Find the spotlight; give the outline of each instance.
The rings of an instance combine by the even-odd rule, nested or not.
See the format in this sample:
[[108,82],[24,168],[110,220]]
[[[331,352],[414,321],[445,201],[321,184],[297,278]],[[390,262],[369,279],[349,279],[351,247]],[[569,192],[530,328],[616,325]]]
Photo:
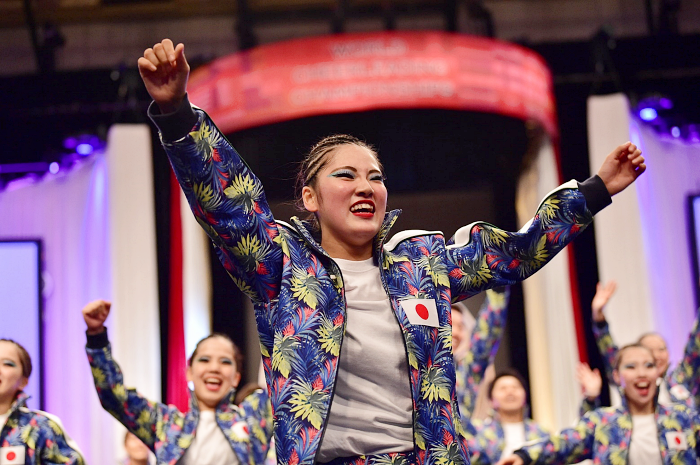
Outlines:
[[52,174],[57,174],[60,168],[59,164],[56,162],[51,162],[49,166],[49,172]]
[[642,120],[647,121],[651,121],[655,120],[658,116],[658,113],[656,109],[650,107],[646,107],[639,110],[639,115]]
[[80,155],[85,156],[89,155],[93,152],[94,148],[91,144],[87,143],[81,143],[76,146],[76,152]]
[[671,129],[671,133],[673,137],[677,138],[680,137],[681,133],[680,128],[677,126],[673,126]]

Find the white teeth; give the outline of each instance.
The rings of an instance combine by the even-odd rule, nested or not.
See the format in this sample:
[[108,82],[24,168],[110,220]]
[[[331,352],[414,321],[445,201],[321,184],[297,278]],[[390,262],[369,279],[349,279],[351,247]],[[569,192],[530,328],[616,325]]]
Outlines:
[[221,384],[221,381],[217,379],[207,378],[208,379],[204,379],[205,384],[206,383],[215,384]]
[[374,212],[374,208],[371,204],[367,203],[361,203],[354,205],[351,208],[352,213],[353,212],[361,210],[369,210],[370,212]]

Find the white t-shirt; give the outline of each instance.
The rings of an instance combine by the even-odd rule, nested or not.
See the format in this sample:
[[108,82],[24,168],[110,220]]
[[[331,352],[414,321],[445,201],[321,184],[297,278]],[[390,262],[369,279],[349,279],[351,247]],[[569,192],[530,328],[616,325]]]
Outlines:
[[520,449],[525,443],[525,433],[524,422],[519,422],[515,423],[502,423],[503,433],[504,431],[505,444],[503,452],[500,458],[501,460],[511,455],[516,450]]
[[334,397],[330,408],[327,425],[317,458],[318,462],[323,463],[339,457],[346,457],[365,454],[369,455],[413,450],[412,405],[407,355],[400,327],[382,283],[378,266],[374,265],[372,259],[357,261],[334,259],[342,271],[347,305],[346,333],[344,337],[339,358]]
[[215,412],[211,411],[201,411],[199,420],[196,431],[195,437],[183,456],[177,463],[179,465],[239,465],[240,463],[229,442],[221,429],[216,422]]
[[632,435],[629,448],[628,465],[662,465],[656,420],[654,414],[646,415],[632,415]]

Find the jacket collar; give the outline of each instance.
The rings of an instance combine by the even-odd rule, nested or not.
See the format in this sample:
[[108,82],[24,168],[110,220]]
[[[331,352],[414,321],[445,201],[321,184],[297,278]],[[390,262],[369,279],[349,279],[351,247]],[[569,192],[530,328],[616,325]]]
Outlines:
[[[318,230],[310,221],[302,220],[295,216],[290,219],[290,222],[307,243],[318,252],[329,258],[331,258],[320,245],[321,238]],[[373,243],[373,252],[376,265],[382,252],[382,247],[388,235],[391,228],[400,214],[402,210],[392,210],[386,213],[379,231],[375,237]]]
[[31,397],[22,391],[20,391],[17,396],[15,400],[7,413],[11,416],[18,410],[23,407],[26,407],[26,402]]

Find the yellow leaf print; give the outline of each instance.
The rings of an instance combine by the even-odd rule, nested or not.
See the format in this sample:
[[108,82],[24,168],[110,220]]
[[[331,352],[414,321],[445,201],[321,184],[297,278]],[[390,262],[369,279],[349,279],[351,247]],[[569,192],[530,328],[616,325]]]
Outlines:
[[238,206],[242,207],[245,213],[248,214],[253,211],[256,202],[262,197],[263,193],[262,185],[258,183],[250,176],[243,174],[237,174],[232,180],[230,185],[224,189],[224,194]]
[[504,244],[509,235],[504,231],[495,227],[489,226],[484,228],[483,230],[486,234],[486,243],[495,244],[493,245],[498,245]]
[[91,367],[92,374],[94,378],[96,384],[101,387],[105,387],[106,379],[106,377],[103,371],[99,368],[95,367]]
[[425,438],[423,434],[420,433],[420,431],[414,431],[414,441],[417,447],[421,450],[426,450]]
[[318,340],[321,344],[321,348],[328,353],[332,354],[334,356],[339,356],[343,332],[343,326],[341,325],[335,326],[331,320],[324,315],[322,318],[321,325],[318,331]]
[[617,424],[622,428],[626,430],[630,430],[632,429],[632,425],[631,418],[627,417],[629,416],[620,416],[617,420]]
[[427,372],[422,376],[421,389],[422,397],[430,401],[434,401],[441,399],[448,401],[450,400],[450,384],[442,369],[438,367],[434,366],[429,368]]
[[274,343],[272,358],[272,368],[279,371],[286,378],[288,378],[291,371],[291,362],[296,355],[296,350],[299,345],[299,343],[294,336],[285,336],[281,333],[276,333]]
[[554,218],[556,214],[557,210],[559,210],[560,199],[553,196],[546,199],[542,204],[538,212],[541,218],[548,221]]
[[198,202],[199,203],[205,205],[209,203],[213,199],[214,195],[212,186],[209,184],[201,183],[197,183],[193,185],[193,191]]
[[319,390],[313,389],[309,383],[301,382],[296,387],[294,394],[289,402],[294,407],[290,410],[295,414],[295,417],[307,420],[312,424],[315,429],[320,429],[322,425],[322,415],[324,412],[324,406],[329,394]]
[[189,447],[192,441],[192,436],[190,435],[183,435],[178,439],[177,444],[178,442],[178,447],[182,449],[185,449]]
[[312,309],[316,309],[318,304],[317,295],[321,295],[321,287],[319,282],[316,277],[302,269],[294,266],[293,271],[293,275],[291,279],[291,288],[294,298],[302,301]]
[[197,153],[201,155],[203,160],[208,161],[212,158],[212,148],[221,145],[221,136],[213,130],[213,127],[206,121],[201,124],[199,129],[190,133],[190,135],[198,147]]
[[618,449],[614,451],[609,455],[610,465],[627,465],[627,449],[623,450]]
[[123,403],[127,400],[127,394],[125,386],[124,386],[120,384],[114,386],[112,390],[114,395],[119,401]]
[[480,286],[484,285],[491,279],[492,275],[491,271],[486,260],[486,256],[483,256],[480,261],[477,267],[473,270],[462,268],[462,270],[465,274],[465,279],[467,283],[471,286]]
[[267,357],[269,357],[269,353],[266,346],[264,346],[261,342],[260,345],[260,349],[262,356]]

